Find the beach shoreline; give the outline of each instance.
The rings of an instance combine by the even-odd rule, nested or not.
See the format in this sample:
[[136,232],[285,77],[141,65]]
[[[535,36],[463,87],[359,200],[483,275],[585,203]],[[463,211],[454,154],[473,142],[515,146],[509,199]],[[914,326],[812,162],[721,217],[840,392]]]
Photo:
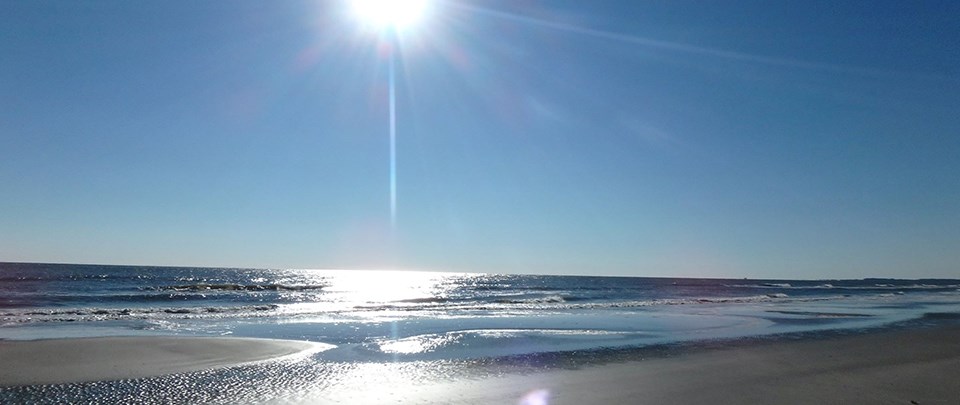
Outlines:
[[[480,373],[424,383],[406,383],[403,378],[379,377],[346,379],[350,383],[327,390],[306,393],[297,400],[284,402],[329,404],[348,403],[379,404],[502,404],[506,403],[554,405],[577,404],[733,404],[756,403],[799,404],[817,403],[934,404],[957,404],[960,393],[960,325],[942,325],[916,328],[881,329],[816,337],[810,335],[749,338],[678,346],[663,350],[623,350],[591,360],[564,360],[564,353],[549,357],[501,359],[485,365]],[[365,386],[374,382],[377,389]]]
[[26,341],[0,341],[0,387],[51,384],[59,384],[143,378],[232,366],[253,362],[272,359],[320,349],[320,344],[302,341],[269,339],[209,337],[151,336],[147,337],[114,337],[47,339]]
[[[151,393],[151,381],[187,383],[200,370],[217,369],[208,381],[231,375],[249,383],[221,393],[215,386],[198,385],[180,393],[210,400],[243,403],[481,404],[510,403],[539,404],[624,404],[647,403],[670,404],[806,403],[956,404],[960,391],[960,325],[949,325],[888,329],[813,337],[752,338],[650,351],[640,349],[587,361],[562,361],[569,354],[558,353],[537,368],[510,357],[486,363],[461,363],[462,371],[438,376],[436,367],[452,367],[433,362],[369,363],[340,363],[317,356],[303,356],[303,361],[255,363],[316,348],[309,342],[260,339],[166,337],[66,339],[15,342],[0,340],[0,359],[20,359],[0,373],[0,397],[50,400],[71,390],[77,390],[80,400],[90,391],[120,389],[119,399]],[[50,368],[52,356],[61,367],[68,363],[63,354],[97,359],[92,372],[69,371],[68,367]],[[11,382],[31,384],[61,383],[49,391],[32,391]],[[84,392],[90,384],[63,384],[88,380],[100,388]],[[112,378],[134,379],[125,384],[103,383]],[[166,381],[170,377],[144,378],[163,374],[185,376]],[[274,373],[258,374],[258,369],[273,367]],[[254,381],[237,373],[262,376]],[[340,366],[344,374],[328,374]]]
[[[747,339],[741,344],[735,342],[660,355],[567,368],[553,368],[538,372],[507,375],[470,381],[458,381],[430,386],[401,399],[403,403],[437,404],[442,403],[480,404],[497,403],[538,403],[555,405],[592,403],[615,404],[653,403],[660,404],[823,403],[956,404],[960,398],[960,326],[951,325],[916,329],[898,329],[797,340],[781,339]],[[355,398],[365,403],[387,403],[389,398],[398,398],[395,392],[375,397]]]

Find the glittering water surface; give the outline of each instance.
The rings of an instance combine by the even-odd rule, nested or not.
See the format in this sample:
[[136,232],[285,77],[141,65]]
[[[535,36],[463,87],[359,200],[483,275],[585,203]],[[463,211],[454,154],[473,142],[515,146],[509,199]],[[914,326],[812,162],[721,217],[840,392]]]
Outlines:
[[312,340],[338,346],[326,355],[338,361],[423,360],[469,358],[608,347],[639,346],[680,341],[828,329],[869,327],[920,317],[926,312],[956,312],[960,302],[960,280],[826,280],[816,281],[689,279],[472,274],[384,271],[330,271],[279,269],[228,269],[32,264],[0,264],[0,338],[19,339],[77,336],[132,335],[222,335]]
[[877,327],[938,314],[949,317],[960,312],[960,280],[822,280],[818,281],[627,278],[401,272],[180,268],[0,263],[0,339],[28,339],[80,336],[137,335],[184,335],[258,337],[307,340],[332,344],[334,348],[297,361],[266,362],[241,367],[130,381],[0,389],[0,402],[34,399],[73,402],[324,402],[363,402],[364,395],[377,395],[361,387],[433,381],[485,369],[475,366],[491,359],[547,354],[650,347],[655,345],[800,332],[809,333]]

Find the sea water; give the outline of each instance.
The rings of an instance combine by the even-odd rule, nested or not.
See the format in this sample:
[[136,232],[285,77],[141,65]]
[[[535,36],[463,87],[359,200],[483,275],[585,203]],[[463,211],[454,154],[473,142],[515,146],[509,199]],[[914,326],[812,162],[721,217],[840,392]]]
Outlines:
[[[325,343],[332,348],[315,354],[306,361],[197,373],[120,383],[94,383],[0,390],[0,398],[52,398],[84,401],[103,394],[108,401],[123,400],[124,395],[140,395],[154,385],[201,396],[187,397],[190,401],[217,401],[218,384],[243,385],[242,381],[260,381],[259,385],[247,387],[251,403],[264,398],[261,388],[275,396],[287,384],[302,394],[305,383],[322,392],[327,387],[369,383],[371,378],[430,379],[456,375],[464,365],[549,355],[577,354],[743,338],[854,331],[940,318],[952,318],[960,314],[960,280],[910,280],[888,279],[834,280],[764,280],[520,275],[389,271],[202,268],[0,263],[0,339],[34,339],[66,337],[168,335],[254,337],[306,340]],[[244,401],[236,392],[222,402]]]

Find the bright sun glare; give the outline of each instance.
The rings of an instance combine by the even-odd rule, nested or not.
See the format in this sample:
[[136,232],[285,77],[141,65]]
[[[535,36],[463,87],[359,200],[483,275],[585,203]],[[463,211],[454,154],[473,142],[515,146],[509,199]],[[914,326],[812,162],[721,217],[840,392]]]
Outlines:
[[353,8],[357,16],[363,21],[381,29],[386,28],[391,28],[399,30],[409,27],[417,22],[426,11],[428,0],[352,0]]

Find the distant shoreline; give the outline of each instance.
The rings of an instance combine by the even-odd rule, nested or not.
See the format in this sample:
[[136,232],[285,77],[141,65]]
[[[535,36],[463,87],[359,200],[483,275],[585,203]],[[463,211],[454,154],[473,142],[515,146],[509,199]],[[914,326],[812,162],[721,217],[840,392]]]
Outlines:
[[682,276],[646,275],[590,274],[562,274],[519,272],[489,272],[470,270],[452,269],[446,270],[424,269],[403,269],[349,268],[310,268],[275,266],[254,267],[246,266],[177,265],[136,264],[54,262],[12,261],[0,260],[0,265],[35,265],[121,267],[171,269],[239,270],[300,270],[325,272],[375,271],[394,272],[439,273],[491,275],[546,276],[618,278],[639,278],[667,280],[672,279],[716,280],[786,281],[880,281],[889,280],[912,281],[960,281],[960,278],[938,277],[925,277],[913,278],[868,276],[860,277],[834,278],[795,278],[727,276]]

